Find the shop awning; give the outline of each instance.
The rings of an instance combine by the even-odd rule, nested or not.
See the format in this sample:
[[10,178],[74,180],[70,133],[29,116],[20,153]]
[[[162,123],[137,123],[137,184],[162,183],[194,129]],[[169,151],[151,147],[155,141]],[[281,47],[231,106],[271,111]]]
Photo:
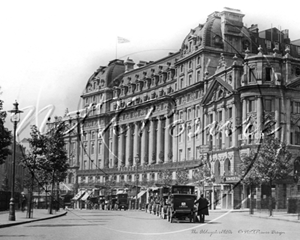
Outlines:
[[85,193],[80,200],[85,201],[86,201],[88,197],[92,194],[92,191],[86,191]]
[[[146,190],[142,190],[144,191],[140,191],[137,196],[138,199],[142,197],[146,192]],[[135,199],[135,198],[136,197],[132,198]]]
[[78,192],[72,199],[73,200],[78,200],[82,197],[85,192],[86,191],[82,190]]

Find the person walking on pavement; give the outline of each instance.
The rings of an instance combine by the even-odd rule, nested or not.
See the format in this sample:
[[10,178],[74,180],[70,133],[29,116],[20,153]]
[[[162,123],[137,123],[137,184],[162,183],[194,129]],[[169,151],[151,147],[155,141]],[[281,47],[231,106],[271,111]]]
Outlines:
[[23,213],[25,211],[25,207],[27,202],[26,196],[24,192],[22,192],[21,195],[21,209]]
[[200,223],[204,223],[205,219],[205,215],[209,216],[208,207],[209,203],[207,199],[205,198],[204,197],[202,193],[200,197],[196,202],[195,200],[195,204],[198,203],[198,214],[200,218]]

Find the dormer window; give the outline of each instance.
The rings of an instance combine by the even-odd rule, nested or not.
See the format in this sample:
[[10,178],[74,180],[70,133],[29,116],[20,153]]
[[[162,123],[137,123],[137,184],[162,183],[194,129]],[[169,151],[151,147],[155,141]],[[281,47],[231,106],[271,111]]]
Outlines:
[[192,41],[190,41],[189,44],[189,50],[191,53],[192,49]]
[[189,69],[193,68],[192,67],[192,61],[189,61]]
[[265,68],[266,76],[265,81],[271,81],[271,71],[272,71],[271,67],[267,67]]
[[255,80],[254,68],[250,68],[249,71],[249,82],[254,82]]
[[242,43],[243,47],[244,52],[245,51],[250,48],[249,47],[249,45],[250,47],[249,42],[248,40],[244,40]]
[[266,42],[266,47],[269,49],[273,48],[272,47],[271,41],[267,40],[266,40],[265,44]]

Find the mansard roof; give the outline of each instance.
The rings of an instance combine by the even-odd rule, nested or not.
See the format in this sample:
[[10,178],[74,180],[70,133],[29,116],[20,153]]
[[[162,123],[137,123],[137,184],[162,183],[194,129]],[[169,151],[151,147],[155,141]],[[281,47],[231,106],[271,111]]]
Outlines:
[[[231,85],[226,82],[221,78],[220,77],[216,77],[212,82],[209,87],[205,95],[202,100],[202,105],[207,104],[211,102],[219,99],[220,98],[215,96],[217,95],[215,95],[217,91],[220,92],[220,90],[222,91],[226,91],[231,94],[233,93],[233,89]],[[222,97],[223,98],[224,94]],[[226,92],[222,92],[224,93]]]

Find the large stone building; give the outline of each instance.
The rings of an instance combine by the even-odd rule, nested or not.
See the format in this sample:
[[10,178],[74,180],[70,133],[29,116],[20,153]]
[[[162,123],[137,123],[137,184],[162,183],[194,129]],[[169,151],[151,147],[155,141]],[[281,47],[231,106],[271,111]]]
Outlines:
[[[205,184],[205,193],[221,208],[237,208],[243,206],[242,201],[248,194],[247,190],[239,181],[239,171],[240,155],[259,143],[265,122],[271,120],[277,123],[273,126],[275,136],[287,142],[290,150],[296,156],[300,149],[300,66],[300,41],[290,41],[288,29],[281,31],[276,28],[259,31],[257,24],[246,28],[243,22],[244,15],[238,10],[226,8],[221,12],[215,12],[208,16],[207,21],[190,30],[183,41],[179,51],[168,55],[161,59],[151,62],[142,61],[135,63],[132,59],[122,60],[117,59],[110,61],[108,65],[99,67],[90,78],[82,95],[83,105],[78,120],[75,114],[69,112],[70,122],[74,126],[80,121],[81,137],[70,134],[66,141],[72,167],[67,182],[73,184],[78,181],[79,188],[90,188],[102,186],[109,181],[120,187],[124,183],[158,182],[165,178],[164,173],[168,172],[175,183],[180,171],[184,173],[192,184],[199,164],[207,162],[214,177],[212,182]],[[277,192],[286,199],[288,183],[277,186]]]

